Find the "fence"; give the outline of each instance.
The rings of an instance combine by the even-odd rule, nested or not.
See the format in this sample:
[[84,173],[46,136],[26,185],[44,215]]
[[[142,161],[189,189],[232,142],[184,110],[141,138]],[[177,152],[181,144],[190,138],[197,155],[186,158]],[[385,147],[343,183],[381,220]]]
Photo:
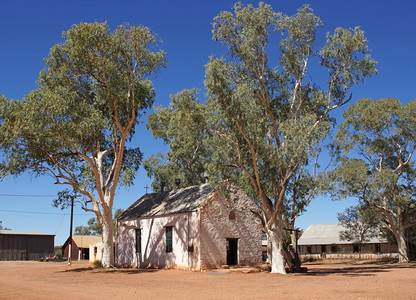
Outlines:
[[307,260],[324,259],[362,259],[375,260],[394,259],[398,259],[398,253],[318,253],[316,254],[301,254],[300,256],[303,261]]

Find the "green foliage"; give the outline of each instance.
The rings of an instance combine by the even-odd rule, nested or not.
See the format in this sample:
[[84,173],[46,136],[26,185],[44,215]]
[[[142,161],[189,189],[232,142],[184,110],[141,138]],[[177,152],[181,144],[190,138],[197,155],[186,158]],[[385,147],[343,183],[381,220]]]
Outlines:
[[[6,103],[2,105],[2,146],[7,156],[7,167],[1,175],[5,176],[9,173],[15,175],[28,170],[34,171],[38,175],[50,172],[51,168],[55,168],[66,165],[69,171],[59,170],[65,173],[76,172],[72,179],[74,185],[86,188],[93,174],[91,167],[85,164],[87,154],[94,153],[98,150],[119,148],[121,139],[129,140],[134,132],[134,125],[139,121],[140,111],[151,106],[154,100],[154,91],[150,81],[145,78],[164,65],[164,52],[153,53],[145,48],[155,45],[155,38],[146,27],[119,26],[113,33],[109,33],[107,23],[81,23],[63,34],[67,40],[52,47],[49,58],[45,59],[47,67],[39,74],[39,89],[33,91],[22,101],[8,101],[3,98]],[[123,151],[124,164],[120,175],[124,184],[129,185],[134,177],[130,170],[137,170],[142,157],[139,148]],[[103,160],[104,173],[110,173],[116,153],[113,149]]]
[[331,244],[331,252],[334,253],[341,253],[343,251],[343,247],[341,245],[335,244]]
[[[49,57],[45,59],[46,66],[40,73],[37,88],[22,100],[9,100],[0,96],[0,148],[3,152],[5,160],[1,162],[0,176],[17,175],[27,171],[37,175],[49,175],[54,178],[57,184],[72,186],[72,191],[61,193],[64,197],[57,199],[59,206],[69,199],[68,194],[81,195],[86,199],[84,203],[91,203],[92,208],[82,207],[86,210],[94,212],[100,224],[111,227],[111,212],[116,191],[119,183],[126,186],[131,185],[142,160],[142,154],[138,148],[129,148],[127,144],[135,133],[135,127],[138,123],[143,112],[153,104],[155,95],[150,77],[166,64],[164,52],[157,49],[157,38],[147,27],[123,24],[110,33],[107,23],[80,23],[63,33],[64,42],[57,44],[51,48]],[[107,248],[111,250],[112,241],[104,238]],[[106,261],[106,267],[111,263]]]
[[[315,192],[315,185],[316,176],[308,173],[308,167],[321,151],[322,141],[328,136],[334,121],[328,113],[351,100],[346,96],[350,87],[376,72],[375,63],[368,54],[367,42],[362,31],[357,28],[350,30],[338,28],[333,35],[328,34],[325,46],[319,52],[315,48],[316,29],[323,24],[313,13],[311,8],[307,6],[300,8],[295,16],[287,16],[273,11],[270,5],[260,3],[258,8],[238,3],[234,6],[234,13],[222,12],[215,19],[213,26],[213,38],[227,47],[229,51],[229,58],[211,58],[206,67],[206,78],[205,83],[209,97],[206,106],[209,111],[207,125],[211,133],[210,145],[214,145],[218,153],[212,157],[210,168],[225,177],[232,176],[240,172],[248,178],[265,214],[265,223],[269,227],[286,212],[293,208],[293,212],[286,215],[296,215],[303,210]],[[328,71],[328,88],[319,88],[316,83],[311,81],[308,65],[312,57],[318,57],[323,67]],[[277,59],[267,54],[271,42],[275,40],[274,33],[280,33],[279,49]]]
[[116,230],[117,232],[116,224],[117,218],[122,214],[124,210],[119,208],[120,209],[118,209],[114,212],[113,221],[113,236],[116,237]]
[[[301,7],[295,15],[289,16],[273,11],[271,6],[261,2],[258,7],[236,3],[233,12],[222,12],[213,20],[213,39],[227,48],[228,56],[219,58],[212,56],[205,67],[205,83],[208,99],[204,105],[199,104],[198,99],[186,90],[173,100],[168,109],[159,109],[149,121],[154,136],[162,138],[172,147],[167,156],[153,157],[149,174],[159,178],[188,169],[176,155],[191,158],[196,145],[203,145],[204,150],[199,157],[201,169],[193,170],[193,174],[199,176],[204,171],[208,173],[213,184],[219,183],[230,178],[258,203],[262,210],[261,220],[268,235],[277,235],[272,239],[281,243],[274,249],[281,248],[283,218],[292,226],[296,217],[305,210],[306,206],[316,193],[316,173],[312,170],[312,163],[321,151],[323,142],[328,136],[335,123],[329,113],[352,99],[346,95],[353,85],[376,73],[375,61],[370,57],[363,31],[357,28],[348,30],[337,28],[332,36],[328,33],[325,46],[319,51],[315,46],[316,30],[322,23],[309,6]],[[316,57],[321,63],[315,68],[323,67],[328,72],[328,85],[322,89],[312,80],[309,65]],[[169,127],[172,120],[176,124],[171,132]]]
[[62,260],[62,247],[60,246],[55,246],[54,249],[54,254],[58,260]]
[[413,154],[416,149],[416,101],[414,100],[404,106],[396,99],[387,98],[374,101],[367,99],[360,99],[356,105],[351,105],[344,114],[344,123],[340,126],[337,136],[337,141],[342,153],[342,163],[333,173],[333,178],[338,182],[339,196],[343,197],[350,196],[357,197],[362,205],[370,206],[374,213],[379,214],[383,223],[394,235],[399,246],[400,257],[407,261],[407,256],[404,244],[405,236],[416,224],[416,205],[415,190],[416,168]]
[[103,267],[102,265],[102,261],[100,260],[94,260],[93,265],[93,266],[95,269],[99,269]]
[[162,183],[168,190],[176,188],[175,180],[180,178],[181,186],[189,186],[204,183],[204,175],[206,162],[212,154],[212,149],[207,145],[206,134],[203,129],[205,118],[205,108],[199,101],[197,97],[198,90],[184,90],[176,94],[171,96],[171,102],[168,108],[157,107],[155,113],[148,117],[148,122],[147,126],[152,132],[154,137],[163,139],[164,142],[170,146],[170,151],[165,155],[159,154],[153,155],[143,163],[149,177],[153,177],[154,180],[152,186],[154,190],[160,190]]
[[100,224],[97,220],[96,218],[92,218],[87,221],[88,226],[79,226],[75,227],[75,231],[74,234],[77,235],[101,235],[102,233],[101,225]]
[[369,206],[359,206],[353,207],[353,206],[348,208],[342,213],[338,213],[337,217],[339,221],[344,228],[344,230],[340,232],[340,239],[342,240],[353,241],[354,243],[361,244],[365,242],[368,242],[371,238],[380,236],[380,219],[372,210]]
[[293,176],[293,180],[290,181],[287,187],[287,195],[284,199],[283,206],[283,214],[285,223],[285,227],[289,229],[295,229],[295,222],[297,218],[305,211],[310,202],[319,191],[318,186],[318,182],[320,178],[311,174],[308,170],[304,170],[301,166],[301,168],[297,169]]
[[[100,223],[98,222],[96,218],[92,218],[87,221],[88,226],[84,226],[82,225],[75,227],[75,231],[74,234],[77,235],[101,235],[102,233],[102,227]],[[116,230],[116,221],[117,219],[121,214],[124,210],[122,209],[118,209],[114,212],[113,221],[113,235],[115,238]]]

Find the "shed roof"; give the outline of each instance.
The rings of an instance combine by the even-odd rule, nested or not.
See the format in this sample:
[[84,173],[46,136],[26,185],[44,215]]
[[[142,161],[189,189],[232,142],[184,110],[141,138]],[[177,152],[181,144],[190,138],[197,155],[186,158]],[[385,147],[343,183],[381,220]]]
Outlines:
[[[72,235],[72,238],[74,242],[77,246],[79,248],[89,248],[90,243],[91,244],[95,244],[102,241],[102,237],[101,236],[87,235]],[[69,241],[69,236],[68,238],[65,242],[62,247],[64,248],[68,245]]]
[[7,235],[25,235],[42,236],[56,236],[53,234],[40,233],[27,231],[16,230],[0,230],[0,234]]
[[89,248],[90,243],[91,244],[94,244],[102,241],[102,237],[101,236],[85,235],[73,235],[72,237],[74,242],[75,242],[79,249],[80,248]]
[[[345,229],[338,223],[334,223],[332,224],[310,225],[306,231],[302,235],[298,241],[298,245],[318,245],[341,244],[352,244],[356,242],[354,241],[340,240],[340,232]],[[386,239],[379,237],[376,238],[372,238],[364,243],[387,243]]]
[[118,219],[120,220],[131,219],[135,219],[143,217],[149,217],[167,215],[188,212],[194,211],[215,191],[207,184],[203,184],[203,185],[188,187],[167,192],[162,192],[146,194],[134,203],[121,214]]

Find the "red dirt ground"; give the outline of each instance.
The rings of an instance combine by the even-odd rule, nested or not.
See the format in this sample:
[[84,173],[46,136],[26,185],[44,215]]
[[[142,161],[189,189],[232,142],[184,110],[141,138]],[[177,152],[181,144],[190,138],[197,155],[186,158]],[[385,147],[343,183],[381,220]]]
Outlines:
[[308,269],[307,273],[280,275],[265,273],[248,273],[248,269],[230,270],[214,270],[198,272],[175,270],[156,270],[116,269],[106,270],[89,268],[88,263],[76,262],[70,267],[66,263],[50,262],[0,262],[0,299],[66,299],[70,298],[83,299],[240,299],[269,299],[273,298],[286,299],[416,299],[416,264],[359,264],[351,263],[335,264],[331,263],[317,264],[304,264]]

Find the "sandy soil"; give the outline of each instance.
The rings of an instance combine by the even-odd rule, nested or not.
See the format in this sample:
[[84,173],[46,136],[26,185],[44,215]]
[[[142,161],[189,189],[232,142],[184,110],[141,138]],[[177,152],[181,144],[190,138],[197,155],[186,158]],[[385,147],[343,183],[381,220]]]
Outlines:
[[198,272],[175,270],[156,270],[116,269],[106,270],[89,268],[88,263],[76,262],[70,267],[66,263],[48,262],[0,262],[0,299],[66,299],[70,298],[83,299],[269,299],[273,298],[284,299],[416,299],[416,264],[401,265],[397,264],[304,264],[308,269],[307,273],[280,275],[265,273],[248,273],[248,269],[238,270],[214,270]]

